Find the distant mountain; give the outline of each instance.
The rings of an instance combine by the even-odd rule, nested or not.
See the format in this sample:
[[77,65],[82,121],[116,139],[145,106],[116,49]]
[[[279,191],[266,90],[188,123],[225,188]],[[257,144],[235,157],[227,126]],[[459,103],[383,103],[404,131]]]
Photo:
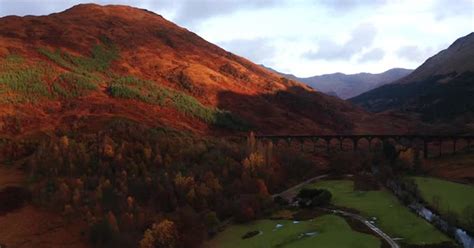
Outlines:
[[305,78],[299,78],[291,74],[287,74],[279,72],[267,67],[269,69],[289,79],[296,80],[305,83],[314,88],[324,93],[331,95],[336,95],[343,99],[347,99],[383,85],[397,80],[411,73],[414,70],[399,68],[394,68],[378,74],[365,73],[351,74],[335,73],[331,74],[327,74]]
[[474,32],[457,40],[446,49],[425,61],[422,65],[409,75],[392,84],[386,85],[362,94],[349,100],[359,105],[372,112],[380,112],[389,110],[393,110],[420,114],[423,121],[432,123],[441,122],[451,122],[456,119],[465,123],[473,123],[474,108]]

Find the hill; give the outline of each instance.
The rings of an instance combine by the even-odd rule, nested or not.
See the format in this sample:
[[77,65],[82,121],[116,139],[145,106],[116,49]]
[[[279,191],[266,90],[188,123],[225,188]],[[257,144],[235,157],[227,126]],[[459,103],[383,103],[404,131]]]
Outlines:
[[[258,141],[250,134],[246,140],[233,136],[246,134],[251,130],[266,134],[291,133],[389,133],[411,131],[409,122],[384,114],[374,115],[337,98],[320,93],[301,83],[287,79],[226,51],[149,11],[125,6],[77,5],[63,12],[46,16],[6,17],[0,19],[0,156],[0,179],[0,199],[10,204],[0,208],[0,224],[13,227],[0,233],[1,247],[34,246],[85,247],[197,247],[228,223],[228,219],[243,222],[263,217],[274,207],[272,195],[311,177],[328,173],[326,148],[314,146],[310,149],[324,148],[324,155],[309,153],[307,143],[285,145]],[[11,186],[12,175],[19,178]]]
[[366,73],[349,74],[339,73],[326,74],[304,78],[300,78],[293,75],[276,72],[290,79],[305,83],[313,88],[330,95],[336,95],[343,99],[347,99],[358,95],[362,93],[397,80],[407,75],[413,71],[409,69],[398,68],[394,68],[378,74]]
[[391,84],[386,85],[360,95],[349,100],[363,107],[368,110],[373,112],[392,111],[400,111],[406,113],[412,113],[420,116],[423,121],[430,123],[447,123],[458,122],[460,125],[472,123],[474,108],[474,64],[472,59],[474,56],[474,32],[464,37],[461,37],[446,49],[440,52],[427,60],[413,72],[407,76]]
[[[126,118],[147,125],[158,125],[205,134],[213,134],[238,130],[263,130],[274,133],[335,132],[361,132],[377,128],[364,111],[338,99],[321,94],[300,83],[280,77],[243,58],[228,52],[206,41],[197,35],[166,20],[161,16],[148,11],[125,6],[103,6],[88,4],[76,6],[63,12],[44,16],[8,16],[0,19],[0,120],[1,132],[15,135],[44,130],[80,128],[98,129],[112,117]],[[383,132],[390,124],[376,130]]]

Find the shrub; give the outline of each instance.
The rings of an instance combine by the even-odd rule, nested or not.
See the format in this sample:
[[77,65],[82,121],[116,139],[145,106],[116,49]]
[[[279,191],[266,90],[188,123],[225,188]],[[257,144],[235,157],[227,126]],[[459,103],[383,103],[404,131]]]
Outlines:
[[111,85],[113,86],[109,86],[108,90],[111,96],[120,98],[129,99],[145,100],[142,96],[140,92],[138,90],[122,85]]
[[98,89],[97,85],[98,79],[91,75],[87,74],[83,75],[76,73],[70,72],[68,73],[64,73],[60,75],[57,79],[52,85],[52,91],[54,95],[67,98],[80,96],[85,95],[87,92]]
[[239,222],[243,223],[248,222],[254,220],[256,216],[255,211],[251,206],[240,206],[242,207],[237,207],[237,211],[234,214],[235,217],[237,222]]
[[[18,95],[4,97],[3,101],[16,102],[33,102],[37,100],[41,97],[54,98],[58,96],[63,97],[73,97],[82,95],[87,91],[93,90],[97,89],[97,83],[100,78],[93,74],[84,70],[80,69],[69,59],[72,56],[59,50],[51,51],[40,47],[38,51],[60,66],[74,71],[73,72],[63,73],[58,77],[56,71],[49,66],[41,63],[35,64],[25,64],[23,58],[19,56],[10,56],[4,59],[0,63],[0,93],[12,92]],[[51,85],[51,89],[47,84],[52,81],[54,81]]]
[[324,189],[307,189],[305,188],[301,190],[300,191],[296,197],[297,201],[299,202],[301,206],[306,207],[316,207],[323,206],[329,204],[332,197],[332,195],[328,190]]
[[24,63],[24,59],[21,55],[17,54],[10,54],[6,56],[5,61],[9,64],[20,64]]
[[449,208],[449,205],[448,208],[445,212],[444,215],[446,222],[450,225],[454,226],[458,226],[459,222],[460,219],[458,214]]
[[52,87],[52,91],[55,92],[53,93],[59,96],[65,97],[69,97],[70,96],[69,92],[65,89],[59,84],[57,83],[53,83]]
[[473,205],[469,205],[463,210],[463,214],[462,217],[465,221],[465,225],[467,230],[468,230],[472,233],[474,233],[474,207]]
[[61,75],[60,74],[60,79],[65,82],[69,83],[69,85],[70,85],[77,90],[93,90],[97,89],[97,85],[95,83],[93,78],[89,76],[84,76],[79,74],[73,73],[66,73]]
[[210,211],[205,215],[204,219],[206,226],[208,229],[208,233],[212,234],[211,235],[216,233],[217,231],[217,229],[220,223],[220,221],[214,211]]
[[63,54],[60,49],[56,49],[55,51],[52,51],[48,49],[44,48],[39,48],[38,51],[40,53],[48,58],[52,61],[61,66],[62,67],[69,69],[73,69],[75,67],[70,63],[72,62],[67,61],[63,56]]
[[163,105],[166,98],[169,94],[168,90],[162,87],[155,86],[152,81],[144,80],[131,76],[126,76],[122,77],[113,75],[113,79],[109,84],[109,90],[110,94],[114,97],[129,99],[133,99],[141,101],[152,104]]
[[419,190],[418,186],[414,180],[410,178],[404,178],[401,182],[401,187],[411,194],[416,200],[420,200],[422,199],[420,190]]
[[35,64],[29,65],[23,63],[23,59],[15,58],[8,58],[0,60],[0,93],[5,93],[9,92],[17,95],[12,97],[8,96],[3,96],[3,101],[8,102],[33,102],[42,97],[51,98],[52,96],[47,86],[46,82],[52,79],[55,73],[54,70],[42,64]]
[[431,200],[431,202],[433,209],[439,212],[439,207],[441,203],[441,199],[439,195],[434,195]]
[[112,78],[113,76],[112,84],[127,85],[139,86],[143,87],[147,87],[152,82],[144,80],[131,76],[122,76],[124,77],[113,75]]
[[57,64],[63,67],[71,70],[78,73],[89,72],[103,72],[107,70],[110,66],[112,62],[119,58],[119,51],[117,47],[109,41],[105,44],[103,39],[101,44],[96,44],[91,50],[91,56],[89,57],[75,56],[56,48],[55,52],[45,48],[39,48],[38,52],[42,54]]
[[257,230],[253,230],[255,231],[250,231],[245,234],[240,238],[242,239],[248,239],[260,234],[261,232]]

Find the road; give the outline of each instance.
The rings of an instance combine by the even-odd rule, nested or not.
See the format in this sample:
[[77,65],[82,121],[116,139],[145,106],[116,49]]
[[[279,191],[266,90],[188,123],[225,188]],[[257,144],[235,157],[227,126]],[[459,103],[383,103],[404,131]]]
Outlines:
[[285,199],[290,201],[297,194],[299,189],[308,184],[313,183],[313,182],[324,178],[328,176],[328,174],[324,174],[316,177],[311,178],[292,187],[284,191],[277,194],[272,195],[273,198],[279,196]]
[[[388,235],[369,221],[363,217],[359,215],[340,210],[328,209],[322,209],[337,214],[352,218],[361,222],[387,242],[392,248],[400,248],[400,246]],[[272,195],[273,198],[280,196],[286,200],[291,201],[296,194],[297,194],[299,189],[300,189],[306,185],[312,183],[316,181],[324,178],[328,176],[327,174],[314,177],[309,179],[284,191],[277,194]]]
[[335,210],[327,209],[335,214],[339,214],[348,217],[352,218],[361,222],[364,224],[374,232],[376,233],[387,242],[393,248],[400,248],[400,246],[389,236],[369,221],[363,217],[359,215],[340,210]]

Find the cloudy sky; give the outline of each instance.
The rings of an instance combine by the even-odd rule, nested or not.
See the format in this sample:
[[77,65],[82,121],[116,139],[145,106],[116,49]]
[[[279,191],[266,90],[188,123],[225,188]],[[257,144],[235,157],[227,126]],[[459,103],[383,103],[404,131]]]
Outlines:
[[428,58],[446,47],[458,38],[474,31],[474,0],[278,0],[114,0],[91,0],[87,1],[73,0],[0,0],[0,16],[11,15],[42,15],[63,10],[81,2],[94,2],[100,4],[125,4],[148,9],[162,15],[166,18],[196,33],[211,42],[260,64],[264,64],[283,72],[292,73],[301,77],[337,72],[351,73],[364,72],[380,72],[394,67],[415,68]]

